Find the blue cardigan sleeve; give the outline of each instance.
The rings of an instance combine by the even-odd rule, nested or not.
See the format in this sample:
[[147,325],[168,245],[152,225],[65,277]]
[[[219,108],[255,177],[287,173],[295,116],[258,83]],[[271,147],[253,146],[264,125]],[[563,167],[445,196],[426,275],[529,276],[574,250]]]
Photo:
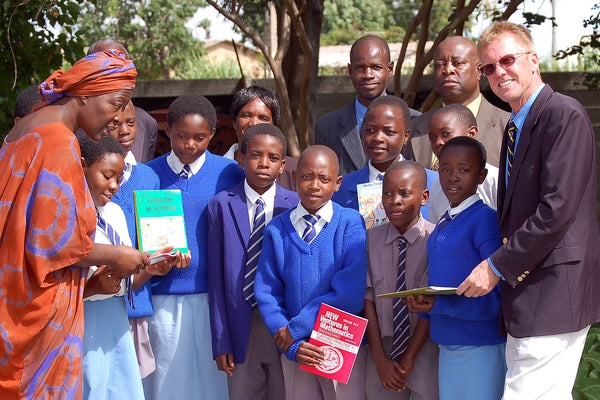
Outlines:
[[267,327],[273,336],[281,327],[287,326],[289,322],[287,312],[284,307],[285,284],[283,278],[283,267],[284,265],[282,239],[275,224],[271,223],[266,227],[264,232],[263,245],[256,274],[255,283],[255,295],[260,312]]

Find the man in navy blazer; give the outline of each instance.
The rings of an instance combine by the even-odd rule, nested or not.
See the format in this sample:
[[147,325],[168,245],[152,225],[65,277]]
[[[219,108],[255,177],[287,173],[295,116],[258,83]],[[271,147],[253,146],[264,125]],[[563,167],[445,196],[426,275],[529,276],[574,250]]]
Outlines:
[[[324,145],[332,149],[338,157],[340,175],[344,175],[364,167],[367,163],[367,158],[363,150],[360,132],[361,125],[368,106],[373,99],[386,94],[386,90],[388,79],[393,74],[394,64],[391,60],[389,47],[386,41],[378,36],[368,35],[356,40],[350,49],[350,62],[348,66],[349,75],[357,94],[355,101],[344,107],[329,113],[318,119],[315,126],[315,144]],[[420,112],[410,109],[411,118],[418,116]]]
[[483,73],[487,76],[493,91],[510,105],[513,111],[505,132],[501,152],[498,191],[498,206],[499,222],[504,244],[488,259],[479,264],[458,288],[458,293],[473,297],[485,295],[500,281],[503,327],[508,334],[506,352],[507,368],[504,399],[569,399],[590,324],[600,321],[600,297],[597,293],[600,277],[598,252],[600,248],[596,211],[596,161],[594,133],[585,109],[574,99],[558,93],[542,82],[538,58],[529,31],[522,26],[500,21],[483,32],[478,43]]
[[[238,370],[240,364],[247,361],[247,351],[252,320],[260,317],[258,310],[253,310],[243,296],[244,280],[247,259],[248,243],[251,233],[251,228],[244,181],[232,188],[219,193],[210,201],[207,209],[209,227],[208,252],[208,284],[213,354],[215,358],[220,355],[231,354]],[[297,205],[299,200],[296,193],[285,189],[275,183],[273,217]],[[265,390],[273,400],[283,393],[283,374],[280,378],[281,388],[272,388],[273,382],[278,379],[275,375],[268,382],[264,382]],[[265,325],[267,338],[262,345],[266,347],[270,346],[275,358],[275,362],[279,362],[279,352]],[[230,394],[239,393],[231,398],[240,398],[239,391],[247,391],[245,398],[252,398],[257,393],[251,393],[249,388],[232,388],[229,379]],[[248,365],[249,368],[262,368],[257,365]],[[233,374],[239,373],[236,369]]]

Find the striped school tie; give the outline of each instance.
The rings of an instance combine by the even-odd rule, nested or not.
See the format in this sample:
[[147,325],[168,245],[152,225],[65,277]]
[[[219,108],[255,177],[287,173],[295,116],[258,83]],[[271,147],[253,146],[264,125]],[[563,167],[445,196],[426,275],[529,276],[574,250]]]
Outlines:
[[253,225],[253,229],[248,244],[247,258],[244,279],[243,297],[253,309],[257,309],[257,304],[254,292],[254,284],[259,257],[262,249],[262,245],[265,222],[264,201],[259,197],[256,202],[257,207],[256,207]]
[[507,176],[510,177],[512,166],[514,159],[515,146],[516,144],[517,128],[514,122],[514,119],[511,118],[508,124],[508,130],[507,153],[507,158],[508,160],[506,168],[507,172]]
[[307,226],[303,233],[302,238],[305,242],[309,243],[313,242],[312,241],[316,236],[316,229],[314,225],[319,221],[320,217],[320,216],[316,215],[308,214],[303,216],[307,224]]
[[452,218],[450,217],[449,210],[447,210],[445,214],[442,216],[438,222],[438,231],[441,231],[450,221],[451,223]]
[[191,178],[191,169],[189,165],[187,164],[185,164],[179,174],[179,176],[185,179],[189,179],[190,176]]
[[[409,312],[407,307],[401,300],[401,298],[395,298],[393,305],[393,326],[394,330],[393,339],[390,356],[393,360],[400,361],[409,343]],[[398,271],[396,285],[396,291],[402,291],[407,290],[405,278],[406,258],[406,252],[407,240],[401,236],[398,243],[398,248],[400,253],[398,261]]]
[[382,181],[384,176],[384,174],[381,174],[381,173],[377,175],[375,179],[377,181]]
[[[97,212],[97,226],[104,231],[114,245],[123,245],[123,242],[118,234],[114,228],[103,218]],[[133,297],[132,276],[129,276],[125,278],[127,297],[130,306],[135,309]]]

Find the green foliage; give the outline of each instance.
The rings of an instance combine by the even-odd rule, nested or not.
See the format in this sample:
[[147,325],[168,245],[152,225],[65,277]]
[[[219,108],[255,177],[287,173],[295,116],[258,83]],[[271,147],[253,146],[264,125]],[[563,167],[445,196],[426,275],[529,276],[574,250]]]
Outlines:
[[590,329],[583,352],[573,391],[573,400],[600,400],[600,324],[594,324]]
[[[83,3],[81,16],[78,21],[84,33],[84,40],[88,44],[105,37],[113,37],[124,43],[131,57],[135,62],[139,75],[141,79],[173,78],[183,62],[193,53],[202,51],[202,44],[194,38],[185,24],[199,8],[205,6],[205,2],[200,0],[93,0]],[[208,21],[200,21],[199,25],[207,26]]]
[[75,1],[41,0],[18,1],[10,0],[0,4],[0,64],[0,124],[0,138],[4,136],[13,125],[13,113],[15,100],[20,91],[29,86],[40,83],[63,64],[63,59],[72,63],[83,56],[83,46],[80,31],[71,28],[79,14],[79,6]]
[[232,78],[241,78],[241,73],[236,61],[232,59],[225,60],[219,63],[214,64],[197,54],[194,54],[182,63],[176,75],[177,79],[209,79]]
[[[429,26],[429,40],[434,40],[442,29],[454,16],[456,12],[456,0],[436,0],[433,4]],[[392,10],[392,17],[391,26],[397,26],[408,27],[419,10],[422,4],[422,0],[384,0],[388,8]],[[465,33],[473,26],[474,14],[465,22]],[[414,39],[419,36],[420,28],[418,28],[415,33]]]
[[324,16],[320,42],[323,45],[330,45],[351,44],[356,40],[366,34],[376,34],[382,36],[389,41],[400,41],[404,35],[405,31],[392,23],[392,9],[388,8],[384,0],[374,0],[367,2],[360,0],[326,0],[324,3]]
[[572,55],[577,55],[583,59],[585,69],[591,71],[585,75],[583,84],[590,90],[598,90],[600,87],[600,72],[598,68],[600,61],[600,3],[598,3],[592,8],[593,14],[583,22],[583,27],[592,27],[592,33],[581,38],[579,44],[569,47],[568,49],[559,51],[555,58],[562,59]]

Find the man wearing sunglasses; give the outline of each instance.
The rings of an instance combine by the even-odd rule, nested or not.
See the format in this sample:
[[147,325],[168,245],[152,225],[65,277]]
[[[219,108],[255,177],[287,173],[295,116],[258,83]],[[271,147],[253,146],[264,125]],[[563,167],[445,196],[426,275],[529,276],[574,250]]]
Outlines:
[[488,259],[479,264],[458,288],[458,293],[473,297],[485,295],[500,281],[503,327],[508,333],[506,352],[507,370],[504,399],[569,399],[589,326],[600,320],[600,297],[596,292],[600,279],[599,257],[600,241],[596,218],[596,160],[594,135],[590,121],[582,105],[572,98],[553,91],[541,78],[538,57],[529,31],[521,26],[506,22],[497,22],[482,33],[478,45],[482,68],[494,92],[511,106],[512,113],[504,135],[502,147],[498,188],[498,215],[504,245]]
[[[434,69],[433,76],[435,89],[441,97],[443,102],[442,106],[450,104],[461,104],[467,106],[476,117],[479,130],[477,136],[486,149],[488,163],[498,168],[503,131],[509,118],[509,113],[493,105],[481,95],[479,83],[481,78],[480,63],[477,53],[477,48],[474,42],[461,36],[451,36],[441,42],[434,53]],[[437,160],[433,155],[428,136],[429,122],[435,109],[427,112],[411,121],[409,142],[404,146],[403,154],[406,159],[415,160],[426,168],[436,169]]]

